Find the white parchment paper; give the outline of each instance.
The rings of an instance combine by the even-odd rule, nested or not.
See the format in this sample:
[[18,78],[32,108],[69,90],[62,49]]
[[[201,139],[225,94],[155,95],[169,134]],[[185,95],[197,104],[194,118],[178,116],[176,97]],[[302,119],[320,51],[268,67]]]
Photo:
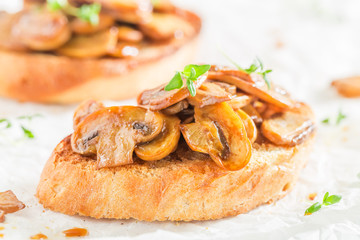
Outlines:
[[[273,204],[260,207],[246,214],[215,221],[183,223],[149,223],[134,221],[96,220],[88,218],[68,216],[43,209],[34,196],[42,167],[59,141],[71,132],[72,115],[75,106],[41,105],[26,103],[18,103],[11,100],[0,99],[0,118],[5,117],[13,121],[13,127],[9,129],[0,128],[0,191],[12,189],[27,206],[24,210],[6,216],[6,222],[0,225],[5,227],[0,233],[4,234],[4,239],[29,239],[30,236],[41,232],[51,239],[65,239],[61,231],[78,226],[89,229],[88,239],[279,239],[360,239],[360,180],[357,176],[360,172],[360,99],[345,99],[338,96],[330,86],[331,80],[341,77],[360,75],[360,2],[356,0],[271,0],[224,0],[220,1],[212,0],[183,1],[177,0],[177,4],[196,11],[204,18],[204,28],[202,34],[202,43],[199,49],[198,62],[229,64],[217,50],[217,45],[240,64],[246,66],[257,56],[263,60],[265,67],[273,70],[270,76],[272,80],[282,85],[290,91],[294,97],[310,104],[316,113],[318,125],[316,142],[309,162],[293,191],[283,199]],[[316,201],[320,201],[327,190],[332,194],[340,194],[343,198],[340,203],[322,209],[317,213],[310,216],[304,216],[304,210],[314,202],[307,199],[309,193],[318,193]],[[35,136],[33,140],[23,139],[20,124],[32,130]],[[12,10],[19,6],[19,1],[0,1],[0,7]],[[29,121],[15,119],[19,116],[39,113],[43,116]],[[339,125],[335,124],[339,108],[348,117]],[[331,123],[327,126],[321,124],[321,120],[330,117]],[[130,100],[111,104],[135,104],[135,100]]]

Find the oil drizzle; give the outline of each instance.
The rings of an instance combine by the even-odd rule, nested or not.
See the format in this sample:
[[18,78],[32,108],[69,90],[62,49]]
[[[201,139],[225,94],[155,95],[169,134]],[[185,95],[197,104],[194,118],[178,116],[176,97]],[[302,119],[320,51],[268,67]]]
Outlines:
[[65,237],[78,237],[87,236],[88,234],[88,233],[87,229],[81,228],[71,228],[73,229],[69,229],[62,232],[65,234]]
[[30,239],[34,239],[36,240],[43,239],[47,239],[49,238],[45,235],[41,233],[34,235],[30,237]]

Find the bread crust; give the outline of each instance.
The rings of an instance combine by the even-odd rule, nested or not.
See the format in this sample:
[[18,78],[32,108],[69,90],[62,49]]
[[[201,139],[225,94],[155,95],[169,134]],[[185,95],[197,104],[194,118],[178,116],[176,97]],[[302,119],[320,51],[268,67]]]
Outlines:
[[146,46],[136,58],[122,59],[110,58],[80,59],[41,53],[16,52],[0,49],[0,96],[16,99],[20,101],[25,101],[68,104],[78,102],[90,98],[102,100],[119,100],[133,97],[139,92],[168,81],[176,69],[179,69],[192,60],[196,51],[198,35],[201,27],[201,19],[193,13],[182,9],[176,9],[176,14],[190,23],[195,29],[194,36]]
[[127,219],[131,218],[147,221],[184,221],[217,219],[245,213],[262,204],[272,202],[285,196],[293,187],[300,171],[306,163],[313,140],[313,136],[300,145],[292,147],[280,147],[270,144],[254,144],[251,160],[247,166],[239,171],[231,172],[221,169],[206,155],[189,150],[186,144],[180,144],[178,148],[174,153],[162,160],[153,162],[146,162],[136,159],[134,164],[113,168],[107,168],[96,170],[96,159],[79,155],[72,151],[69,136],[59,143],[46,164],[41,176],[36,195],[45,208],[70,215],[76,214],[98,218]]

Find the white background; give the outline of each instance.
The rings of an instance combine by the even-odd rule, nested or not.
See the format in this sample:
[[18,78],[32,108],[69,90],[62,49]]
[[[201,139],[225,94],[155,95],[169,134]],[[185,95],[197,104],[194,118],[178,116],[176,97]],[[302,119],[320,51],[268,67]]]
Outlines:
[[[360,180],[357,176],[360,171],[360,99],[345,99],[338,96],[330,86],[332,80],[347,76],[360,75],[360,1],[355,0],[204,0],[177,0],[179,5],[194,10],[202,16],[204,22],[202,34],[202,43],[199,49],[198,62],[228,64],[217,48],[220,48],[243,66],[248,66],[257,55],[262,59],[266,68],[274,69],[270,79],[286,87],[294,97],[311,105],[316,113],[318,125],[317,140],[310,160],[294,190],[285,198],[271,205],[263,206],[247,214],[215,221],[184,223],[145,223],[132,220],[123,221],[95,220],[87,218],[66,216],[43,209],[34,196],[37,183],[43,166],[53,149],[60,140],[71,132],[72,113],[75,106],[45,106],[0,99],[0,118],[5,117],[12,119],[15,125],[9,130],[0,130],[0,191],[12,189],[27,206],[24,210],[8,215],[3,232],[5,239],[28,239],[31,235],[41,232],[45,234],[51,239],[63,239],[62,230],[75,227],[86,227],[90,233],[87,239],[119,239],[131,237],[135,239],[159,239],[165,236],[169,239],[232,239],[236,238],[247,239],[360,239]],[[313,203],[307,199],[308,194],[315,192],[319,194],[316,200],[321,201],[323,195],[327,190],[332,194],[340,194],[343,198],[340,203],[323,209],[317,213],[310,216],[303,216],[305,209]],[[17,116],[38,113],[44,115],[29,122],[20,122],[33,131],[35,135],[35,140],[24,140],[18,126]],[[20,5],[18,1],[0,0],[0,8],[14,10]],[[348,117],[337,127],[334,122],[340,108]],[[328,126],[321,125],[321,119],[331,117],[332,123]],[[135,103],[131,100],[120,104]]]

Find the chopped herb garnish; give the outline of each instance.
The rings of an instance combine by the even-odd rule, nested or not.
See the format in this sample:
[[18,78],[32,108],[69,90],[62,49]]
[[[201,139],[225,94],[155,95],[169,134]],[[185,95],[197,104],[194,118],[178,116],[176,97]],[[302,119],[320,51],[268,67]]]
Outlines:
[[311,214],[320,210],[322,206],[319,202],[317,202],[315,203],[307,209],[306,208],[305,215],[311,215]]
[[25,115],[17,117],[17,119],[26,119],[30,121],[34,118],[38,117],[42,117],[42,115],[40,114],[35,114],[33,115]]
[[340,195],[333,195],[329,196],[329,192],[326,192],[323,198],[323,201],[321,205],[319,202],[317,202],[315,203],[307,209],[306,208],[305,215],[311,215],[311,214],[320,210],[322,206],[327,206],[335,204],[339,202],[342,198]]
[[328,118],[324,119],[321,121],[323,124],[329,124],[330,123],[330,119]]
[[101,10],[101,4],[97,3],[89,4],[84,4],[77,8],[69,4],[68,0],[47,0],[47,5],[49,9],[55,11],[59,10],[63,10],[66,14],[79,18],[93,25],[98,25],[99,21],[99,14]]
[[[339,125],[343,119],[344,120],[347,116],[346,115],[342,113],[341,109],[340,109],[337,116],[336,121],[336,125]],[[331,122],[330,118],[327,118],[321,121],[324,124],[330,124],[330,120]]]
[[341,110],[339,110],[338,115],[336,121],[336,125],[339,125],[342,120],[346,118],[346,115],[343,114]]
[[241,67],[234,61],[228,56],[224,53],[222,51],[222,53],[238,70],[248,73],[246,74],[256,73],[262,76],[269,90],[270,88],[271,90],[271,84],[267,76],[267,74],[272,72],[272,70],[271,69],[265,70],[262,61],[258,58],[255,59],[254,63],[249,66],[249,67],[245,69]]
[[10,121],[11,120],[5,119],[0,119],[0,123],[6,123],[5,129],[6,128],[10,128],[12,125]]
[[30,139],[34,138],[34,136],[32,132],[28,129],[23,126],[21,126],[22,129],[24,133],[24,136]]
[[183,85],[183,78],[186,79],[186,84],[191,96],[195,96],[196,94],[196,88],[194,82],[202,75],[209,71],[211,67],[210,65],[199,65],[191,64],[186,66],[182,72],[176,72],[176,73],[169,83],[165,86],[164,90],[166,91],[170,91],[175,89],[179,89],[184,86]]
[[32,115],[26,115],[20,116],[15,119],[17,119],[19,123],[14,123],[8,119],[5,118],[1,119],[0,120],[0,124],[2,123],[6,123],[5,128],[10,128],[14,126],[15,125],[16,127],[16,125],[20,127],[23,133],[26,138],[32,139],[35,137],[31,130],[30,130],[22,125],[23,124],[20,124],[22,121],[23,120],[31,121],[33,118],[43,116],[40,114],[36,114]]

